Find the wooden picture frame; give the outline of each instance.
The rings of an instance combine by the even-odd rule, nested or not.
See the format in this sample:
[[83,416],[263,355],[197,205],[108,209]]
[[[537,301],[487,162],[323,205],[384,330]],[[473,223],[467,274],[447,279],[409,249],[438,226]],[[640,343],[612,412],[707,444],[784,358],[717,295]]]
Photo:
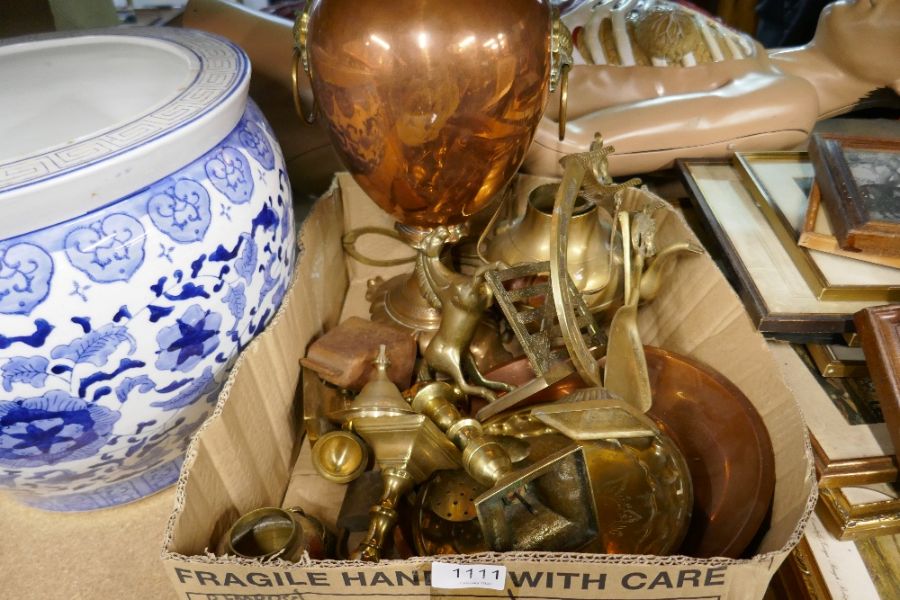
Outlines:
[[898,462],[887,424],[880,420],[871,397],[852,397],[866,392],[867,388],[851,383],[850,379],[824,378],[803,346],[774,341],[770,341],[767,346],[781,367],[784,380],[792,390],[807,420],[820,488],[833,488],[895,482],[898,477]]
[[854,319],[870,371],[873,383],[880,402],[883,415],[892,439],[898,460],[900,462],[900,305],[889,305],[864,309],[856,314]]
[[809,249],[872,263],[900,269],[900,257],[886,256],[854,251],[849,251],[841,249],[835,236],[827,211],[820,208],[821,202],[821,194],[817,183],[814,183],[811,188],[806,216],[797,244]]
[[880,303],[876,301],[847,301],[821,300],[812,292],[746,187],[739,172],[728,159],[679,159],[676,164],[689,197],[714,243],[713,249],[725,259],[719,263],[742,299],[752,320],[761,333],[770,337],[794,341],[827,341],[855,331],[851,316],[860,309]]
[[836,238],[841,248],[891,256],[900,256],[900,140],[884,139],[826,133],[817,133],[812,136],[809,146],[810,158],[816,170],[816,180],[820,189],[822,202],[829,214]]
[[798,245],[806,218],[815,172],[807,154],[802,152],[756,152],[752,153],[736,153],[734,163],[743,177],[744,183],[798,270],[817,298],[825,300],[868,300],[886,302],[900,300],[900,271],[881,265],[851,263],[849,258],[824,253]]
[[808,343],[806,347],[822,376],[828,378],[839,378],[868,377],[869,373],[864,354],[860,348],[855,348],[834,344]]

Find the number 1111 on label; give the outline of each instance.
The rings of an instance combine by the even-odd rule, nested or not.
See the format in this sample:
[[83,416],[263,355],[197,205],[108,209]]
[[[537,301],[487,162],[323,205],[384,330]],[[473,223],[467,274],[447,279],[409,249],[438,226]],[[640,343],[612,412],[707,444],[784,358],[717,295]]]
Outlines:
[[485,589],[504,590],[507,572],[506,566],[501,565],[465,565],[437,562],[432,562],[432,586],[436,588],[453,589],[478,588]]

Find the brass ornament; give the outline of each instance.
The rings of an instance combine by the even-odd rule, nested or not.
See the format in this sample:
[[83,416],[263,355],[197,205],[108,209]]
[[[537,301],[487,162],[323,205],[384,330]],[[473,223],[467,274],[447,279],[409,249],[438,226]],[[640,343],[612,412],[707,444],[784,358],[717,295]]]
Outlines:
[[[583,293],[586,305],[594,312],[605,310],[615,301],[621,285],[622,246],[615,236],[615,228],[609,213],[579,193],[569,223],[568,248],[569,274],[579,292]],[[511,221],[499,224],[485,251],[486,261],[498,261],[514,267],[522,263],[549,261],[554,243],[551,237],[551,218],[557,184],[550,183],[537,186],[529,194],[524,214]]]
[[[626,211],[618,214],[623,237],[626,241],[625,262],[625,304],[617,310],[610,325],[608,350],[604,373],[604,384],[609,392],[625,400],[642,413],[647,411],[652,404],[648,370],[637,324],[637,308],[639,297],[639,283],[645,256],[653,250],[652,221],[645,213],[641,213],[633,219]],[[641,227],[636,227],[632,236],[632,222],[638,222]]]
[[491,403],[496,398],[494,390],[510,391],[510,387],[505,384],[488,380],[481,374],[469,349],[472,340],[485,312],[493,302],[493,294],[490,287],[484,280],[485,273],[496,265],[485,265],[470,276],[458,274],[441,262],[441,251],[445,243],[454,233],[442,226],[436,228],[425,237],[417,265],[423,265],[416,272],[426,299],[437,309],[441,310],[441,320],[438,330],[425,348],[423,355],[429,367],[450,377],[458,388],[467,394],[479,396]]
[[398,519],[397,506],[402,496],[412,490],[414,486],[427,480],[435,471],[458,468],[460,464],[459,453],[435,425],[423,415],[412,414],[408,415],[389,415],[377,417],[362,417],[354,420],[354,429],[371,447],[380,466],[384,484],[384,491],[380,502],[372,508],[369,528],[365,538],[351,555],[352,559],[376,562],[380,560],[382,547]]
[[552,289],[547,280],[547,275],[551,270],[548,262],[536,263],[526,263],[505,269],[485,272],[485,278],[538,377],[546,375],[556,363],[573,358],[567,348],[560,347],[558,341],[572,335],[586,338],[585,347],[605,348],[606,340],[568,274],[560,277],[565,283],[564,293],[572,312],[572,319],[565,324],[558,316],[556,308],[559,291]]
[[473,479],[463,470],[438,472],[418,493],[412,516],[411,528],[413,540],[417,553],[422,556],[484,552],[490,550],[483,538],[475,509],[474,499],[487,489]]
[[390,379],[387,373],[388,362],[385,345],[380,345],[379,354],[373,363],[376,369],[371,380],[367,383],[349,406],[329,413],[328,418],[341,423],[353,430],[357,419],[365,417],[379,417],[410,414],[414,413],[405,400],[397,387]]

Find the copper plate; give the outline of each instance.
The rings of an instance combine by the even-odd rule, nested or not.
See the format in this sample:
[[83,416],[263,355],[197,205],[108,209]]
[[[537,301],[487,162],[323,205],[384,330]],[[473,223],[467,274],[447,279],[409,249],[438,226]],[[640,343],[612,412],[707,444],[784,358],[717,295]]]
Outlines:
[[[753,405],[734,384],[706,365],[681,355],[651,346],[645,348],[654,405],[648,412],[662,430],[674,440],[688,462],[694,489],[694,504],[691,525],[679,553],[702,558],[717,556],[736,558],[740,557],[763,523],[773,496],[775,480],[774,455],[766,427]],[[487,376],[514,385],[522,385],[534,377],[528,362],[524,357],[492,370]],[[534,396],[527,404],[549,402],[562,398],[585,384],[574,374]]]

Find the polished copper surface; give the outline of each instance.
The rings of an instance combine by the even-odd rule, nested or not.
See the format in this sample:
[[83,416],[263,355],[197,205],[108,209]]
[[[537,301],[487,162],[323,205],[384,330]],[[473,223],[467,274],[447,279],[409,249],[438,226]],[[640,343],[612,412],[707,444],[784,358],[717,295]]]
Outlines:
[[[679,553],[697,557],[722,556],[736,558],[741,556],[763,522],[773,496],[775,479],[774,456],[767,430],[756,409],[736,386],[708,366],[681,355],[645,345],[653,402],[647,414],[656,421],[661,430],[673,439],[687,461],[693,485],[694,501],[691,523]],[[528,361],[523,357],[487,373],[489,377],[515,385],[525,384],[534,376]],[[518,407],[559,400],[585,384],[574,373]],[[512,431],[501,431],[488,425],[486,432],[514,435]]]
[[318,107],[334,145],[347,168],[374,201],[403,224],[425,226],[459,223],[486,206],[520,166],[547,101],[550,72],[551,10],[549,0],[393,0],[315,0],[311,6],[307,38],[312,84]]

